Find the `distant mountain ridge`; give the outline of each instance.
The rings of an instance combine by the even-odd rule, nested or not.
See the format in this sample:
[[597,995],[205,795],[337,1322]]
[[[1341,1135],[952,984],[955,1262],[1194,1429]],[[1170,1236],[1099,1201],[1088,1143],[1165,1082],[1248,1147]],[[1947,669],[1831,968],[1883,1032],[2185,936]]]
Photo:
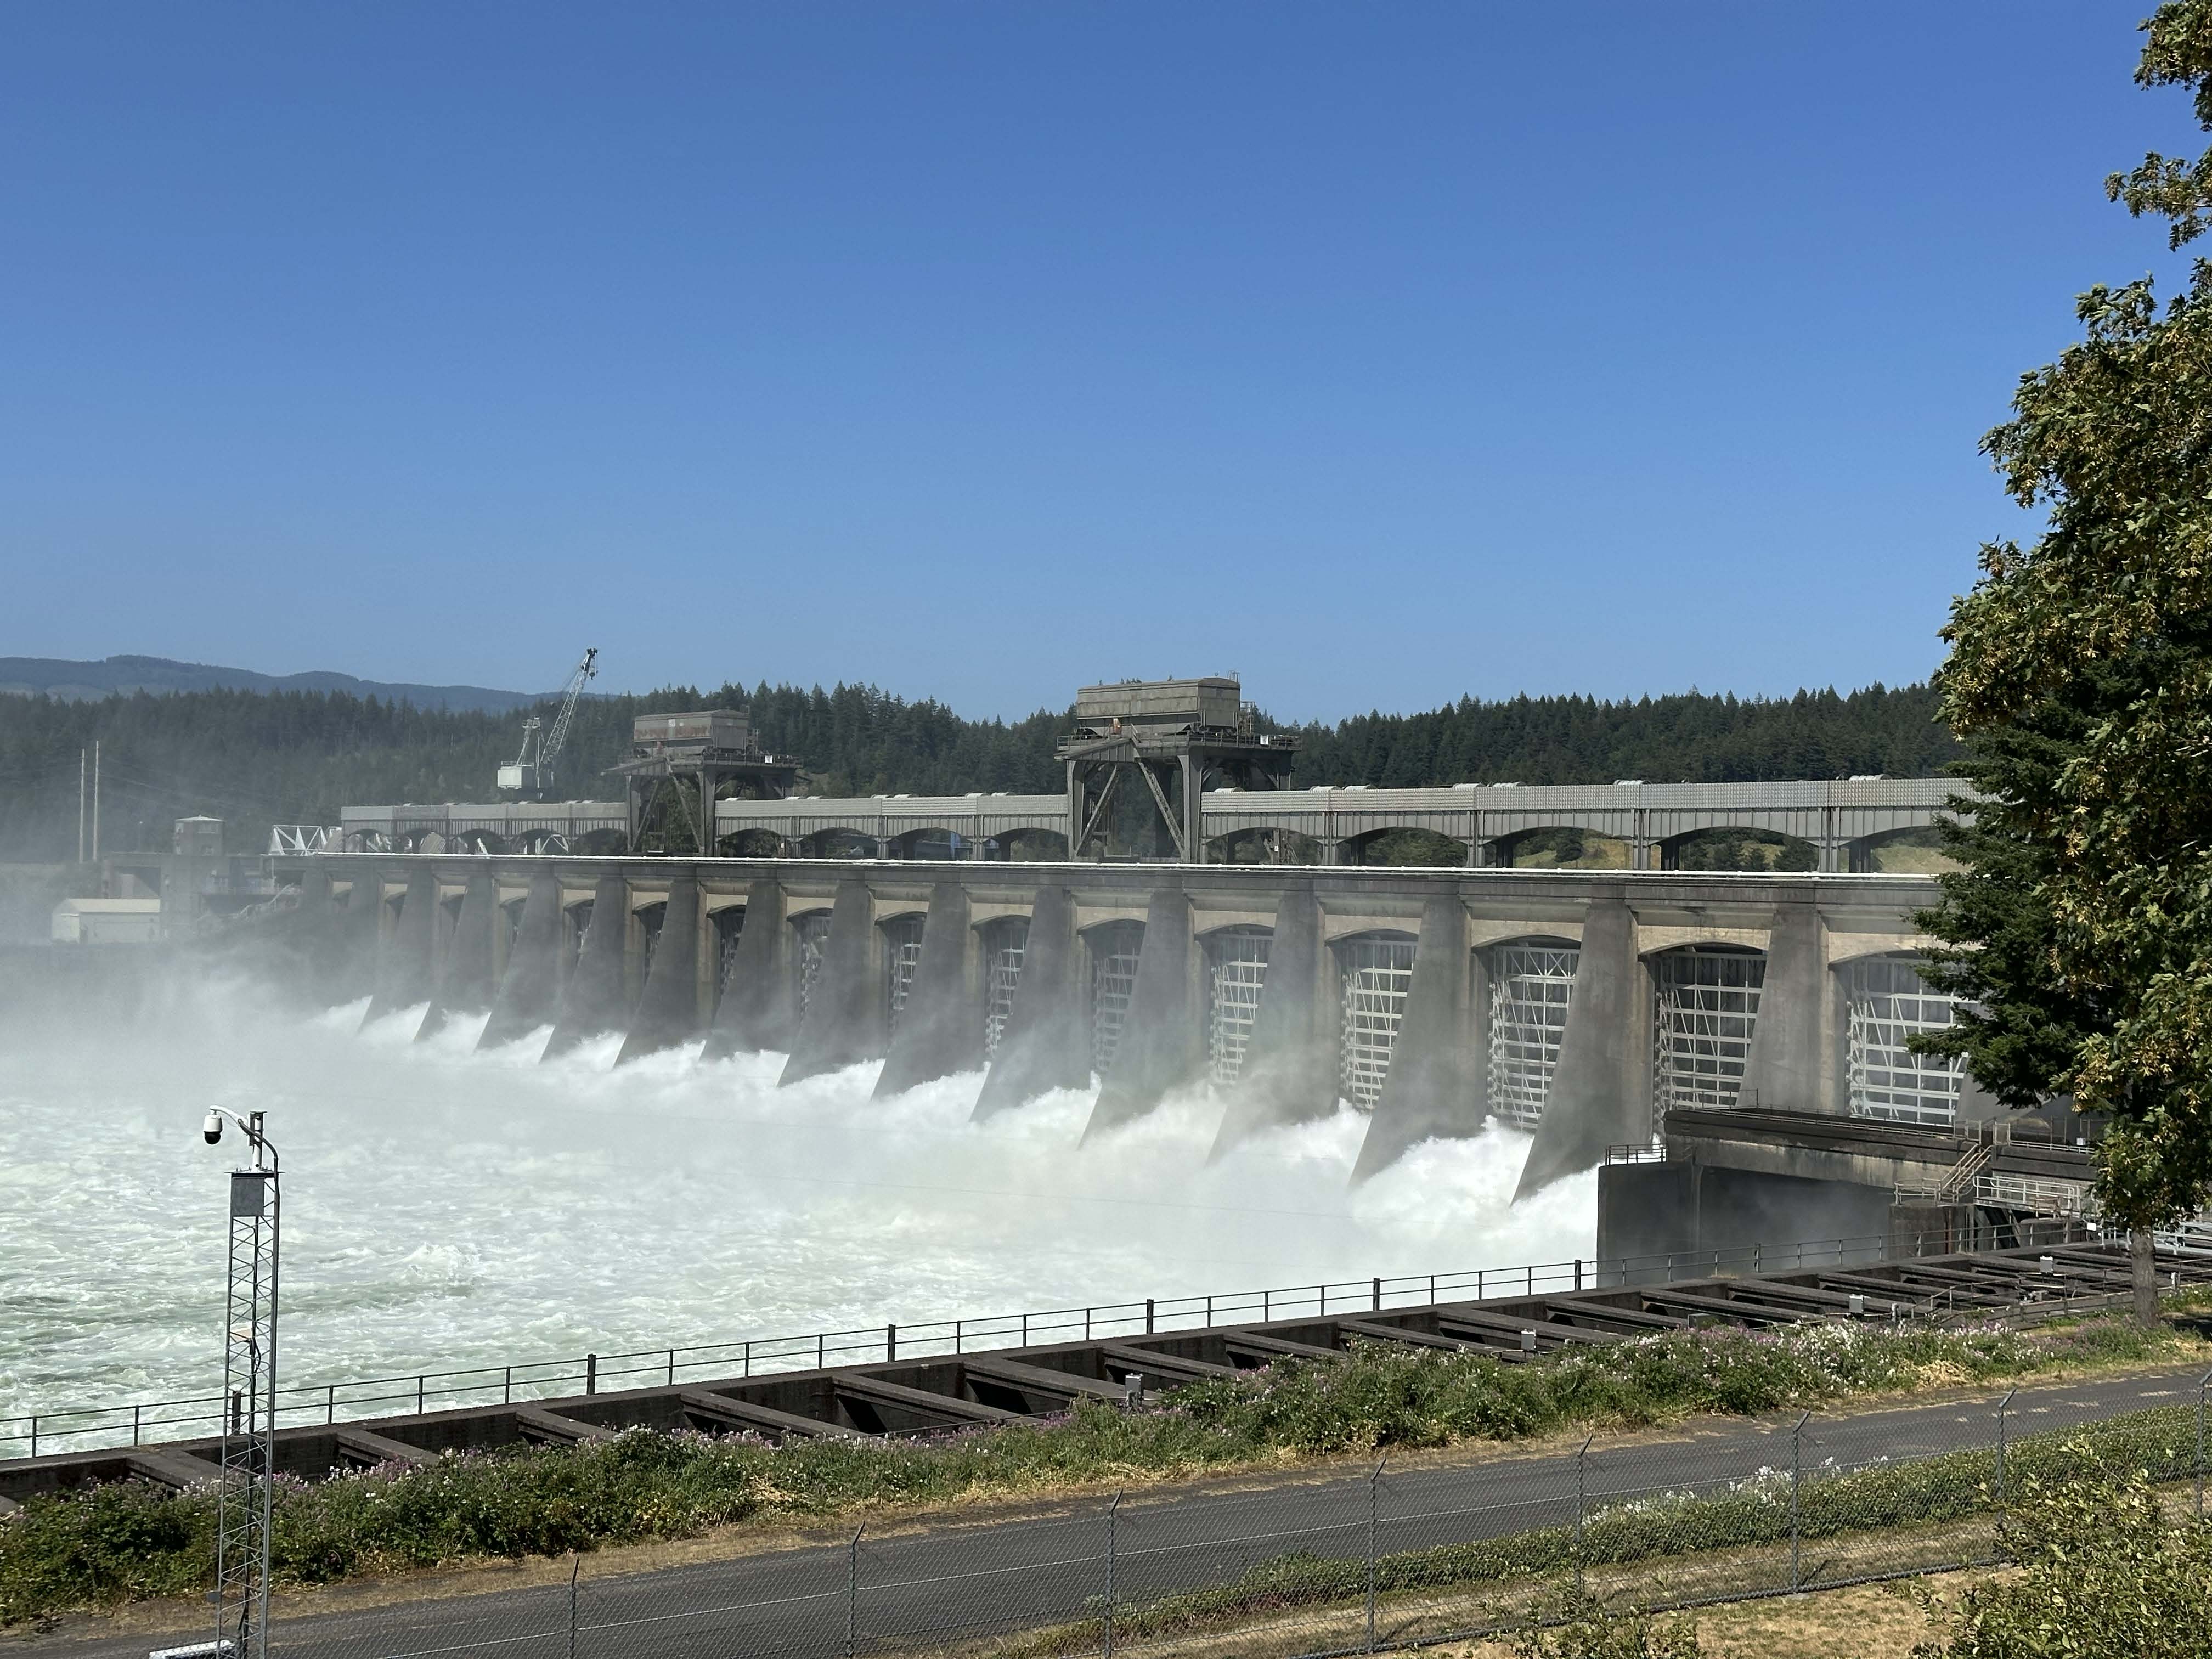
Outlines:
[[418,708],[501,713],[534,704],[558,693],[527,693],[467,685],[434,685],[368,681],[340,672],[314,672],[283,676],[139,655],[118,655],[97,662],[0,656],[0,695],[47,696],[64,702],[94,701],[143,691],[156,695],[227,690],[266,693],[285,691],[342,692],[356,696],[406,702]]

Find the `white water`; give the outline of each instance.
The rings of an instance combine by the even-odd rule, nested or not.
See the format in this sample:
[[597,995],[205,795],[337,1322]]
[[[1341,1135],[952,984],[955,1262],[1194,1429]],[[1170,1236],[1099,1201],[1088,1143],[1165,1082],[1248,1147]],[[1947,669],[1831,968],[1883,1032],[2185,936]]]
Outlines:
[[696,1044],[613,1070],[612,1037],[540,1066],[544,1033],[485,1054],[471,1053],[481,1018],[414,1043],[419,1009],[356,1030],[361,1005],[310,1018],[266,1011],[249,987],[221,981],[182,988],[164,1012],[128,1028],[9,1034],[0,1094],[0,1414],[210,1392],[219,1383],[224,1171],[240,1161],[234,1137],[210,1149],[198,1129],[210,1103],[265,1109],[286,1170],[283,1372],[292,1383],[758,1336],[1591,1255],[1595,1178],[1578,1177],[1511,1208],[1527,1137],[1493,1127],[1475,1140],[1426,1144],[1356,1191],[1346,1182],[1366,1121],[1355,1113],[1262,1136],[1209,1167],[1220,1101],[1201,1088],[1097,1143],[1078,1149],[1092,1093],[1060,1093],[980,1126],[968,1122],[981,1073],[942,1080],[890,1103],[870,1100],[876,1064],[778,1090],[779,1055],[702,1063]]

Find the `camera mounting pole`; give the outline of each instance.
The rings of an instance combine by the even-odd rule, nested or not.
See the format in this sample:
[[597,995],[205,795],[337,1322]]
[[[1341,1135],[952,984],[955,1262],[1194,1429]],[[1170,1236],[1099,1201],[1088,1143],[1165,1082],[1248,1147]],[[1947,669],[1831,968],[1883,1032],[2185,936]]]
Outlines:
[[264,1131],[264,1113],[256,1110],[243,1117],[221,1108],[208,1113],[203,1133],[210,1144],[219,1140],[225,1120],[244,1130],[252,1154],[252,1166],[230,1174],[224,1408],[215,1601],[217,1651],[247,1659],[264,1659],[267,1653],[274,1441],[276,1421],[276,1349],[281,1202],[277,1152]]

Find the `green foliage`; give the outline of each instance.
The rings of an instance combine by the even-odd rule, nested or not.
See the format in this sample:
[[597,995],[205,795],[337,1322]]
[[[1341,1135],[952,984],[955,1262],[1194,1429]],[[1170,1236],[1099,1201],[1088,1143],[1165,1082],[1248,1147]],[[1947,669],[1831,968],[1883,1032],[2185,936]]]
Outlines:
[[1610,1611],[1594,1597],[1571,1595],[1565,1599],[1553,1625],[1531,1626],[1516,1639],[1513,1650],[1517,1659],[1697,1659],[1701,1651],[1695,1622],[1686,1618],[1662,1620],[1635,1607]]
[[[2098,1319],[2038,1334],[1830,1325],[1759,1334],[1718,1328],[1565,1352],[1528,1364],[1366,1344],[1340,1363],[1288,1363],[1177,1390],[1167,1408],[1131,1414],[1087,1401],[1062,1419],[1010,1424],[923,1442],[814,1441],[774,1447],[750,1437],[631,1431],[603,1443],[446,1456],[419,1468],[398,1465],[283,1488],[276,1505],[272,1559],[283,1583],[318,1583],[473,1559],[554,1554],[696,1534],[748,1517],[814,1522],[867,1510],[1264,1465],[1289,1457],[1524,1438],[1575,1426],[1637,1427],[1698,1412],[1756,1413],[1914,1386],[1932,1374],[1951,1382],[2171,1353],[2180,1340]],[[210,1576],[214,1511],[205,1489],[173,1495],[130,1481],[34,1498],[0,1522],[0,1625],[72,1608],[192,1591]],[[1588,1529],[1588,1559],[1613,1561],[1772,1539],[1778,1523],[1771,1494],[1755,1486],[1718,1498],[1600,1514]],[[1571,1559],[1571,1535],[1556,1529],[1393,1559],[1389,1583],[1399,1589],[1553,1571]],[[1882,1514],[1932,1519],[1969,1512],[1991,1471],[1978,1451],[1889,1471]],[[1175,1617],[1206,1618],[1297,1591],[1309,1599],[1341,1594],[1342,1564],[1270,1565],[1272,1577],[1207,1593]],[[1839,1484],[1831,1509],[1807,1508],[1807,1527],[1847,1530],[1863,1522],[1862,1500]]]
[[[1955,948],[1941,978],[1985,1005],[1954,1037],[1982,1080],[2007,1100],[2070,1091],[2081,1109],[2112,1114],[2115,1127],[2100,1148],[2100,1189],[2106,1212],[2136,1228],[2198,1210],[2212,1194],[2212,798],[2203,762],[2212,748],[2212,447],[2204,443],[2204,386],[2212,370],[2212,267],[2199,261],[2183,291],[2161,310],[2148,280],[2085,293],[2077,306],[2086,338],[2021,381],[2011,418],[1984,440],[2015,501],[2047,514],[2047,530],[2030,548],[1996,543],[1982,550],[1983,575],[1944,630],[1953,650],[1939,678],[1944,714],[1999,796],[1957,846],[1971,864],[1929,921]],[[2212,131],[2212,3],[2175,0],[2151,17],[2138,82],[2192,87],[2201,124]],[[2212,152],[2192,164],[2155,156],[2107,187],[2136,211],[2167,215],[2177,247],[2202,232],[2212,181]]]
[[2205,1650],[2207,1628],[2212,1626],[2212,1534],[2202,1522],[2170,1519],[2145,1468],[2103,1465],[2089,1444],[2076,1443],[2074,1478],[2028,1475],[2002,1528],[2004,1553],[2022,1565],[2021,1572],[1970,1589],[1955,1604],[1929,1603],[1944,1633],[1915,1649],[1916,1659],[2192,1659]]

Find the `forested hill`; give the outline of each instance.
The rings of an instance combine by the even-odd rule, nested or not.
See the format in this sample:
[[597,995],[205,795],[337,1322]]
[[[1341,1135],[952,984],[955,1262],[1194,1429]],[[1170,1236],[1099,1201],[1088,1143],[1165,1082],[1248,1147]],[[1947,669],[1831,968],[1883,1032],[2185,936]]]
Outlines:
[[[100,741],[103,778],[103,845],[112,850],[164,846],[174,817],[200,812],[229,820],[233,850],[258,850],[270,822],[332,823],[346,804],[489,800],[495,768],[516,757],[523,714],[435,710],[338,693],[217,691],[63,702],[42,696],[0,696],[0,861],[64,861],[76,848],[79,751]],[[1566,696],[1461,703],[1422,714],[1363,716],[1300,731],[1297,783],[1407,787],[1470,781],[1743,781],[1936,773],[1955,752],[1927,686],[1876,687],[1844,696],[1824,690],[1775,701],[1692,693],[1620,703]],[[563,765],[564,794],[606,799],[613,785],[602,773],[623,756],[635,714],[750,703],[764,747],[800,759],[814,793],[1053,792],[1062,784],[1051,752],[1069,714],[1045,710],[1018,722],[966,720],[934,702],[909,702],[869,687],[725,686],[709,693],[686,687],[637,697],[593,698],[580,704]]]

